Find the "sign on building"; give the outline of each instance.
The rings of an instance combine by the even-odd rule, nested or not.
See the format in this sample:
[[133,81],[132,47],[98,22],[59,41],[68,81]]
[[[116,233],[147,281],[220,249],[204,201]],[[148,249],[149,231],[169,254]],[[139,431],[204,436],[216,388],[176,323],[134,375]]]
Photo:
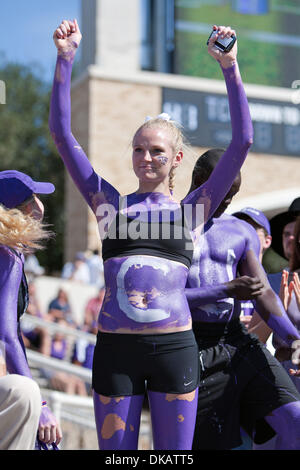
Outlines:
[[[217,93],[210,93],[191,90],[184,90],[169,88],[163,88],[163,111],[171,115],[173,119],[177,121],[184,126],[185,133],[191,145],[205,147],[220,147],[227,146],[231,139],[231,123],[227,96]],[[248,99],[254,131],[254,142],[250,152],[296,156],[300,156],[300,106],[290,102],[251,98]]]

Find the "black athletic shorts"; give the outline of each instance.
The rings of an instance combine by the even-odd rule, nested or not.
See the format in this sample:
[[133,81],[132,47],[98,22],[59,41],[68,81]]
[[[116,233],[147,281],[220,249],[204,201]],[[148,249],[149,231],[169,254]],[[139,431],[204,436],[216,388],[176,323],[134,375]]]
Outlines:
[[225,325],[194,322],[193,328],[199,349],[200,369],[200,379],[197,418],[193,445],[193,449],[232,449],[242,444],[240,433],[241,426],[257,444],[263,444],[276,434],[263,418],[273,410],[287,403],[300,400],[300,395],[290,378],[281,365],[258,339],[255,335],[249,334],[244,326],[237,319]]
[[193,330],[155,335],[107,333],[98,332],[93,362],[92,387],[99,394],[106,396],[127,396],[144,394],[146,389],[157,392],[182,394],[192,392],[199,386],[199,364],[198,349]]

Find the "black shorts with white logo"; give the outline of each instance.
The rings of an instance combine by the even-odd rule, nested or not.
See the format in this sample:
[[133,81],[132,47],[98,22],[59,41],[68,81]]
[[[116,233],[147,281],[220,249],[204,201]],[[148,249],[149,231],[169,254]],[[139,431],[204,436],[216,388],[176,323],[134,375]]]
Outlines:
[[201,378],[199,388],[197,419],[193,445],[193,449],[232,449],[242,444],[240,433],[240,426],[252,437],[255,443],[263,444],[276,434],[263,418],[274,410],[285,404],[300,400],[300,395],[290,378],[281,365],[258,339],[255,335],[249,334],[244,326],[237,319],[226,324],[214,324],[195,322],[193,328],[199,349],[200,371]]
[[199,366],[198,347],[192,330],[173,333],[159,334],[152,335],[108,333],[98,332],[97,341],[94,354],[92,386],[96,393],[106,396],[127,396],[144,394],[146,389],[157,392],[180,394],[188,393],[195,390],[199,384]]

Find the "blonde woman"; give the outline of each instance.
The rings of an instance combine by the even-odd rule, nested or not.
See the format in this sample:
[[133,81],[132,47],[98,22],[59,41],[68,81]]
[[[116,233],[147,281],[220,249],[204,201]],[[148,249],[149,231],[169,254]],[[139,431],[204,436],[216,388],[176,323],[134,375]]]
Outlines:
[[[94,408],[100,450],[133,450],[137,448],[141,411],[146,390],[150,404],[154,449],[191,450],[196,416],[199,373],[198,349],[191,327],[191,316],[184,291],[193,253],[193,243],[201,233],[201,224],[197,224],[195,216],[200,205],[204,213],[204,221],[212,215],[228,191],[247,154],[252,141],[252,126],[248,107],[236,61],[236,46],[225,56],[213,46],[217,37],[230,37],[235,32],[229,28],[214,26],[216,35],[209,42],[208,51],[221,66],[227,86],[232,120],[233,138],[220,163],[207,183],[189,195],[180,203],[173,198],[174,171],[178,171],[183,157],[183,137],[180,130],[166,113],[149,119],[137,129],[132,141],[132,162],[137,181],[137,191],[122,198],[116,188],[99,176],[92,167],[87,157],[71,132],[71,118],[70,83],[73,60],[82,37],[77,22],[64,20],[55,31],[54,40],[58,53],[50,107],[50,130],[58,150],[72,178],[96,216],[102,241],[102,252],[106,292],[98,320],[98,332],[93,364],[93,385]],[[191,208],[189,224],[185,217]],[[105,223],[107,212],[113,217]],[[106,234],[103,221],[109,228]]]
[[[28,299],[28,292],[26,279],[24,273],[24,254],[32,251],[41,247],[41,242],[49,237],[49,233],[42,224],[44,212],[44,205],[36,194],[51,194],[54,190],[54,186],[50,183],[41,183],[33,181],[28,175],[14,170],[0,172],[0,325],[0,340],[2,347],[2,356],[5,367],[0,378],[0,449],[13,450],[28,450],[34,448],[37,430],[39,433],[39,439],[47,444],[54,442],[58,444],[62,437],[59,425],[45,402],[41,401],[39,388],[33,380],[27,361],[25,350],[20,331],[19,319],[26,310]],[[5,375],[6,369],[10,375]]]

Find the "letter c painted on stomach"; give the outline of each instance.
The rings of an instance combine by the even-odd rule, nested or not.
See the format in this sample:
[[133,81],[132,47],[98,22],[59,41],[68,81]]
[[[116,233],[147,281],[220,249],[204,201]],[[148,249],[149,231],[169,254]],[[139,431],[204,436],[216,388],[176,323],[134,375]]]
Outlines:
[[117,278],[117,298],[120,309],[125,313],[127,317],[134,321],[141,323],[148,323],[163,320],[170,317],[170,313],[162,309],[144,309],[135,307],[130,303],[125,287],[125,276],[129,269],[134,266],[143,267],[143,266],[150,267],[154,269],[162,271],[165,277],[170,271],[168,264],[162,264],[161,260],[147,259],[145,263],[145,257],[133,256],[135,257],[130,257],[122,263]]

